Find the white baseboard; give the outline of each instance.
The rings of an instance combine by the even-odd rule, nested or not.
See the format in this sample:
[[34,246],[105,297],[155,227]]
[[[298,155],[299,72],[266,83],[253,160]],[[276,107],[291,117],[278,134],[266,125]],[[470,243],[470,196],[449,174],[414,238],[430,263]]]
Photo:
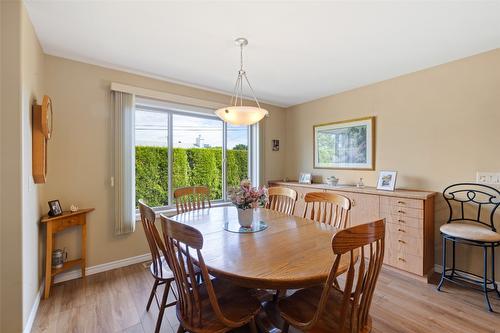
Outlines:
[[[437,264],[435,264],[434,269],[435,272],[441,274],[442,272],[442,266]],[[476,279],[478,278],[470,274],[465,273],[461,273],[461,274],[470,278],[476,278]],[[499,285],[500,287],[500,281],[496,281],[497,285]]]
[[[151,260],[151,254],[150,253],[127,258],[114,261],[102,264],[89,267],[86,268],[85,273],[87,275],[91,275],[106,271],[139,263]],[[81,271],[82,270],[78,269],[70,271],[66,272],[56,275],[54,279],[54,283],[58,283],[74,279],[81,278]]]
[[44,283],[43,281],[37,293],[33,304],[28,318],[23,330],[23,333],[30,333],[37,313],[40,302],[44,289]]

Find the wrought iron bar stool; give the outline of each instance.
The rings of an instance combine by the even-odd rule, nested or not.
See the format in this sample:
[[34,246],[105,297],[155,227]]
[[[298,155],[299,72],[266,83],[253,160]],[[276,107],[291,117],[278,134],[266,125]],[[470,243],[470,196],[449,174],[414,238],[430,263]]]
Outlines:
[[[459,183],[447,187],[442,193],[449,207],[449,220],[439,228],[442,236],[442,272],[441,279],[437,288],[440,292],[445,280],[464,286],[464,281],[480,287],[476,289],[483,291],[488,310],[493,311],[489,298],[489,292],[496,292],[499,298],[500,294],[495,278],[495,248],[500,246],[500,235],[495,226],[495,212],[500,204],[500,192],[496,189],[486,185],[471,183]],[[455,252],[456,243],[464,244],[483,248],[483,276],[457,269],[455,263]],[[446,268],[446,246],[448,240],[452,242],[452,268]],[[488,249],[491,253],[491,278],[488,278]]]

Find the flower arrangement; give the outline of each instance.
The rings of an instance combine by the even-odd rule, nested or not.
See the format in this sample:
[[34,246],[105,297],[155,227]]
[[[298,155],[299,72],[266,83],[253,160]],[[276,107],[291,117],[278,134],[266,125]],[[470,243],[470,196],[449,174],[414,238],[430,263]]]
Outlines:
[[264,206],[268,200],[268,192],[266,187],[252,187],[250,180],[246,179],[241,181],[239,188],[234,189],[231,192],[230,197],[233,204],[239,209],[245,210],[252,208],[256,208],[260,206]]

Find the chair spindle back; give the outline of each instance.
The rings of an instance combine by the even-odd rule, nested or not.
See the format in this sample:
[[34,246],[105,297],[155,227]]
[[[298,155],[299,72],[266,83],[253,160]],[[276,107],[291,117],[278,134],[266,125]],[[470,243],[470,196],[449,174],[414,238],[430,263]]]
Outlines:
[[216,315],[218,320],[229,327],[238,327],[242,324],[230,320],[225,317],[220,307],[206,266],[201,251],[203,244],[203,236],[198,230],[192,227],[172,220],[160,214],[167,255],[173,272],[177,290],[178,300],[178,310],[188,327],[201,327],[203,314],[201,304],[201,298],[200,285],[196,283],[195,267],[194,261],[201,271],[205,287],[213,310]]
[[139,202],[139,208],[141,219],[142,224],[150,250],[152,258],[153,267],[153,271],[154,275],[159,277],[163,277],[162,262],[162,256],[165,256],[165,246],[155,225],[155,221],[156,215],[153,209],[150,207],[141,199]]
[[348,221],[349,212],[351,208],[351,203],[348,198],[338,194],[326,192],[309,192],[304,196],[305,205],[303,217],[319,222],[328,224],[340,229],[346,228]]
[[335,234],[332,240],[332,247],[335,259],[320,299],[320,303],[312,320],[302,325],[305,330],[314,326],[325,310],[329,294],[334,285],[342,256],[348,255],[350,257],[349,266],[346,274],[344,290],[337,289],[342,292],[342,299],[340,307],[339,323],[339,332],[345,332],[350,325],[350,332],[361,332],[367,326],[369,311],[379,273],[382,265],[384,253],[385,221],[381,219],[374,222],[356,226],[342,230]]
[[195,186],[191,187],[187,187],[179,188],[174,191],[174,198],[176,202],[176,208],[178,214],[190,211],[211,207],[210,198],[210,191],[208,187],[202,186]]
[[266,208],[283,213],[290,215],[293,215],[296,201],[297,199],[297,192],[292,189],[284,187],[271,187],[268,189],[269,199],[267,205],[266,203]]

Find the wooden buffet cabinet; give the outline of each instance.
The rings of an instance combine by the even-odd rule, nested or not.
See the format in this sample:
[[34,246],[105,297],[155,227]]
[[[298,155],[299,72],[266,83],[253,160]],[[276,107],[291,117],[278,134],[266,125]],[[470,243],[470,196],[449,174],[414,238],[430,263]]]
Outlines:
[[291,188],[297,191],[298,195],[294,215],[301,216],[305,206],[304,195],[309,192],[327,191],[337,193],[348,197],[352,204],[349,219],[350,226],[371,222],[380,218],[386,218],[386,245],[384,259],[384,264],[423,279],[427,280],[433,271],[434,263],[434,202],[435,192],[408,190],[383,191],[370,187],[358,188],[354,186],[331,186],[324,184],[302,184],[295,182],[270,181],[269,186],[282,186]]

